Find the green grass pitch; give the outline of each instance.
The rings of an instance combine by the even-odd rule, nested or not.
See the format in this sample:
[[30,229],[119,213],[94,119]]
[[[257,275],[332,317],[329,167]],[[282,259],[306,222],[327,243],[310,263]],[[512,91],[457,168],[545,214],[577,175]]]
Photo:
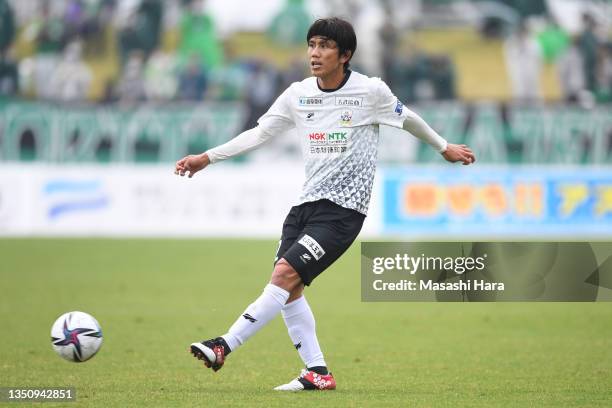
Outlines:
[[[463,407],[536,407],[612,406],[612,305],[608,303],[505,303],[469,304],[447,303],[361,303],[360,297],[359,248],[357,244],[305,291],[317,319],[317,329],[326,359],[339,384],[337,391],[293,394],[274,393],[271,389],[297,375],[302,366],[279,317],[228,358],[225,367],[218,374],[206,369],[187,353],[190,342],[222,334],[251,301],[257,297],[268,280],[276,241],[172,240],[0,239],[0,339],[0,387],[75,386],[78,401],[70,406],[137,407],[251,407],[258,406],[341,407],[390,406]],[[93,314],[102,326],[105,341],[99,354],[86,363],[77,364],[63,361],[51,350],[50,326],[61,313],[77,309]]]

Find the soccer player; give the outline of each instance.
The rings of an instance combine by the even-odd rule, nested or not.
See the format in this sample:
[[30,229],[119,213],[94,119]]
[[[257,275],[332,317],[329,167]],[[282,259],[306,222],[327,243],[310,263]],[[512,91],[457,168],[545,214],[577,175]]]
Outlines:
[[242,133],[226,143],[201,154],[187,156],[176,162],[175,173],[189,178],[209,165],[255,149],[269,139],[296,127],[305,163],[306,180],[297,206],[292,207],[283,225],[281,239],[270,280],[259,297],[247,307],[224,335],[190,345],[191,353],[215,371],[219,370],[228,356],[280,313],[287,327],[289,335],[305,366],[298,378],[274,389],[284,391],[331,390],[336,388],[335,379],[329,371],[316,335],[314,316],[302,290],[347,250],[360,232],[368,209],[376,165],[379,125],[383,124],[403,129],[431,145],[449,162],[473,163],[476,157],[467,146],[448,143],[424,122],[419,116],[402,105],[382,80],[368,77],[349,69],[349,62],[356,49],[356,36],[350,23],[338,18],[316,20],[307,33],[308,55],[312,77],[293,84],[281,94],[268,111],[258,120],[258,126]]

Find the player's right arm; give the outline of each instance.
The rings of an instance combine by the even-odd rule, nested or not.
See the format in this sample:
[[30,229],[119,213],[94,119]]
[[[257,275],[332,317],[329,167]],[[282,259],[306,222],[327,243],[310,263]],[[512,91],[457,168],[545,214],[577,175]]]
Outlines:
[[207,167],[208,165],[240,155],[255,149],[269,140],[276,135],[283,133],[295,126],[291,110],[291,104],[290,87],[280,95],[265,115],[259,119],[259,126],[246,131],[224,144],[216,147],[198,155],[189,155],[176,162],[175,169],[175,174],[182,176],[188,175],[189,179],[196,173]]
[[226,143],[198,155],[189,155],[176,162],[175,169],[175,174],[182,176],[188,175],[189,178],[199,171],[216,162],[228,159],[253,150],[270,139],[273,134],[265,132],[258,126],[242,133]]

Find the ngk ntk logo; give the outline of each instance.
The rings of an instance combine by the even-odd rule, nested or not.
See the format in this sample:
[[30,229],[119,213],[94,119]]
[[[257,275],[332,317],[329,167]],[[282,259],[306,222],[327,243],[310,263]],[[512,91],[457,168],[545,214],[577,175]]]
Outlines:
[[323,132],[315,132],[309,134],[309,139],[311,142],[340,142],[347,141],[347,137],[348,133],[346,132],[333,132],[329,133]]
[[311,142],[316,141],[326,141],[326,133],[322,132],[322,133],[317,132],[315,133],[310,133],[309,135],[309,139]]
[[349,132],[337,131],[332,132],[314,132],[309,134],[308,139],[310,146],[310,154],[316,154],[343,153],[347,150],[349,136]]

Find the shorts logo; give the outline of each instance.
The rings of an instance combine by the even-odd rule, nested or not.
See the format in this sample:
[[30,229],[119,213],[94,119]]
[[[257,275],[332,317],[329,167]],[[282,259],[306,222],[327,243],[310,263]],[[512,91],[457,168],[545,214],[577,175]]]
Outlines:
[[402,103],[398,98],[396,106],[394,111],[399,115],[401,115],[403,111],[403,105]]
[[305,254],[300,255],[300,261],[301,259],[303,263],[306,264],[313,259],[312,258],[308,253],[307,253],[303,253]]
[[323,98],[300,97],[299,97],[299,105],[302,106],[322,105],[323,103]]
[[363,98],[361,97],[336,97],[335,100],[335,105],[339,106],[343,106],[362,107],[363,105]]
[[340,124],[343,126],[348,126],[350,125],[352,121],[352,117],[353,113],[351,110],[345,110],[341,113],[341,117]]
[[319,244],[316,240],[309,235],[305,234],[298,242],[300,244],[305,247],[316,260],[319,260],[325,253],[324,249]]

